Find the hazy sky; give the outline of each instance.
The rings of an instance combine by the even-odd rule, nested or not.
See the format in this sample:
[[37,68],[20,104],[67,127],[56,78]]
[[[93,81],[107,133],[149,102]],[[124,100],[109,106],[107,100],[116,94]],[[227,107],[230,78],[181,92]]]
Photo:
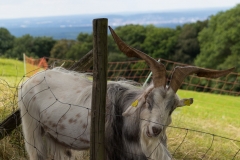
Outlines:
[[85,14],[106,13],[132,12],[158,11],[163,11],[170,10],[172,11],[177,10],[192,9],[205,8],[228,7],[233,7],[240,2],[240,0],[0,0],[0,18],[8,18],[31,17],[49,16],[62,15]]

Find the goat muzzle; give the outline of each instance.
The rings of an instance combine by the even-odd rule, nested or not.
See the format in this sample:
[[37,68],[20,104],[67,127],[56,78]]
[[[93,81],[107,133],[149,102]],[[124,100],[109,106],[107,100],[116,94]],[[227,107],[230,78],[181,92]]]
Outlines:
[[160,126],[154,126],[150,127],[148,126],[146,131],[146,135],[151,138],[153,137],[157,137],[162,131],[164,129]]

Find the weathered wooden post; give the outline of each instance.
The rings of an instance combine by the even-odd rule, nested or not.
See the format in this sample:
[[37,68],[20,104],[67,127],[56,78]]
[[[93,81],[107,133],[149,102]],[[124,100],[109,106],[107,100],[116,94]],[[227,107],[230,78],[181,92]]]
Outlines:
[[106,100],[107,78],[107,56],[108,52],[107,45],[107,34],[108,20],[104,18],[100,19],[94,19],[93,22],[93,77],[92,98],[91,121],[91,134],[90,139],[91,137],[90,154],[90,160],[104,160],[106,159],[105,148],[105,112]]

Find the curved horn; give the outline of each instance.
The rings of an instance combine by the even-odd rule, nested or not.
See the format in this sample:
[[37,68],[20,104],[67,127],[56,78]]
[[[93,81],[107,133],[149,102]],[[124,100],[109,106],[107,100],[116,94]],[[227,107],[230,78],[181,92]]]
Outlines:
[[198,77],[218,78],[219,77],[224,76],[228,74],[236,68],[232,68],[225,70],[220,71],[214,70],[205,69],[192,66],[186,66],[184,67],[175,67],[171,77],[170,85],[169,85],[173,90],[176,94],[177,91],[180,87],[186,76],[190,75],[195,73]]
[[136,49],[129,46],[119,38],[112,28],[109,26],[110,31],[113,37],[113,38],[117,45],[120,50],[129,57],[135,57],[140,58],[146,61],[146,62],[150,68],[152,72],[153,76],[153,83],[155,88],[157,87],[164,86],[165,88],[166,84],[166,70],[163,64],[159,63],[154,59],[146,54]]

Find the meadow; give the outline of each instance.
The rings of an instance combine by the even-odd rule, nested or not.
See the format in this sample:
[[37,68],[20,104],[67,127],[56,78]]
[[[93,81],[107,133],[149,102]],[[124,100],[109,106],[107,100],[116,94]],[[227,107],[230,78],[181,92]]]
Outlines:
[[171,125],[168,130],[168,142],[171,153],[174,153],[174,157],[177,159],[233,159],[240,159],[240,153],[236,154],[240,148],[240,98],[231,96],[213,94],[196,92],[191,91],[179,90],[178,95],[183,98],[194,98],[194,103],[190,106],[185,106],[181,108],[177,108],[173,114],[173,121]]
[[[216,160],[240,159],[240,116],[240,98],[238,97],[197,92],[181,90],[179,90],[178,95],[182,98],[194,98],[194,103],[190,106],[181,107],[176,109],[172,116],[173,120],[171,125],[168,129],[168,147],[175,159],[218,159]],[[4,119],[17,108],[16,101],[16,90],[19,82],[22,78],[24,74],[23,63],[17,60],[1,59],[0,60],[0,122]],[[26,154],[24,149],[23,138],[21,132],[21,127],[19,127],[10,135],[5,137],[4,139],[0,140],[0,159],[7,160],[19,160],[26,159]]]

